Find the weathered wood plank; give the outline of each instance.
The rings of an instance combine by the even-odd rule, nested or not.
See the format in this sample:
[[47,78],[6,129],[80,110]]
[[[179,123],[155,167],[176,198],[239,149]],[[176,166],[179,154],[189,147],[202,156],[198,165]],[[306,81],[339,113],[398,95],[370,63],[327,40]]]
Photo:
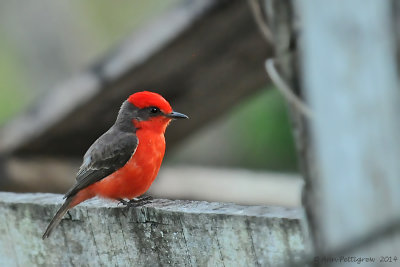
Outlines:
[[213,203],[189,201],[174,201],[157,199],[141,208],[131,208],[117,207],[115,203],[97,199],[82,204],[72,210],[70,218],[66,217],[50,238],[43,241],[40,235],[61,202],[62,196],[51,194],[28,194],[0,193],[0,211],[4,219],[0,220],[0,266],[29,266],[33,265],[50,266],[100,266],[104,265],[109,266],[277,266],[281,264],[288,264],[300,258],[303,252],[303,235],[300,229],[301,210],[285,208],[260,206],[242,206],[231,204]]
[[[372,233],[380,226],[397,218],[400,207],[400,163],[400,122],[398,118],[400,111],[400,93],[399,89],[396,39],[392,1],[356,0],[339,3],[335,1],[304,0],[299,2],[298,6],[303,28],[302,61],[304,84],[308,98],[316,115],[316,121],[312,126],[316,144],[316,152],[321,174],[315,181],[319,194],[312,208],[316,217],[317,248],[320,253],[325,253],[351,244]],[[358,255],[376,257],[397,254],[400,250],[400,239],[392,237],[384,242],[377,242],[358,251]],[[393,263],[382,264],[378,266],[392,266]],[[335,266],[343,266],[341,262]],[[357,266],[356,262],[349,265]]]

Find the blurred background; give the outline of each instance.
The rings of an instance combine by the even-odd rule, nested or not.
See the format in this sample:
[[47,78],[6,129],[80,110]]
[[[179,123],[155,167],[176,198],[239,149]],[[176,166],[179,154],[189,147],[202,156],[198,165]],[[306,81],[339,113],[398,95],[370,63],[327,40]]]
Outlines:
[[[7,129],[18,127],[12,122],[26,116],[45,105],[43,101],[57,88],[87,70],[92,70],[117,53],[118,48],[138,32],[154,27],[163,28],[160,17],[174,10],[194,10],[198,7],[187,7],[195,1],[158,0],[119,2],[85,0],[64,2],[45,0],[31,2],[6,0],[0,2],[0,125],[4,128],[0,137],[0,145],[12,131]],[[159,176],[150,193],[158,197],[180,198],[236,202],[246,204],[269,204],[291,206],[299,206],[301,182],[298,173],[294,144],[284,99],[268,82],[265,73],[265,81],[256,86],[252,83],[248,89],[249,93],[244,94],[218,112],[218,117],[201,120],[201,124],[167,148],[167,154]],[[10,149],[3,149],[2,157],[0,190],[44,192],[64,192],[74,181],[74,176],[81,158],[75,155],[55,155],[47,153],[30,152],[28,158],[23,151],[16,153],[18,145]],[[189,13],[197,16],[194,25],[201,24],[206,14],[220,12],[221,7],[206,8],[206,4],[197,8],[202,11]],[[160,60],[159,68],[165,70],[178,65],[180,60],[178,56],[175,60]],[[186,45],[182,50],[204,60],[206,51],[201,55],[196,47],[192,47]],[[159,92],[174,104],[174,95],[181,101],[185,100],[186,94]],[[240,60],[245,57],[249,49],[235,49],[229,56]],[[192,31],[193,23],[189,28],[173,37],[173,42],[179,44],[181,39]],[[175,90],[166,84],[165,88],[133,88],[129,91],[162,89],[166,92]],[[36,129],[25,139],[46,138],[46,130],[41,137]],[[170,39],[166,44],[154,53],[169,54]],[[81,146],[84,152],[93,140],[87,137]],[[246,14],[251,18],[251,13],[246,4],[239,4]],[[196,118],[197,111],[192,114],[190,110],[175,109]],[[111,109],[106,111],[114,120],[118,109]],[[170,129],[187,122],[180,121],[170,125]],[[182,79],[177,73],[173,78],[176,84]],[[207,78],[209,83],[219,84],[222,82]],[[242,81],[243,90],[247,90],[245,77]],[[65,88],[66,96],[64,101],[69,102],[68,94],[69,90]],[[141,79],[154,79],[150,76],[140,75]],[[263,64],[254,64],[263,72]],[[191,97],[202,94],[193,90]],[[216,95],[229,94],[229,88],[222,88],[226,93]],[[215,105],[215,99],[210,99],[210,105]],[[212,67],[213,62],[209,59],[206,63]],[[29,121],[35,125],[35,116]],[[92,136],[99,136],[97,129]],[[200,72],[197,79],[204,77]],[[27,143],[24,138],[19,144]],[[215,73],[215,78],[223,74]],[[63,121],[62,116],[56,120]],[[74,143],[82,141],[74,139]],[[151,37],[153,32],[147,32]],[[91,98],[96,99],[96,93]]]

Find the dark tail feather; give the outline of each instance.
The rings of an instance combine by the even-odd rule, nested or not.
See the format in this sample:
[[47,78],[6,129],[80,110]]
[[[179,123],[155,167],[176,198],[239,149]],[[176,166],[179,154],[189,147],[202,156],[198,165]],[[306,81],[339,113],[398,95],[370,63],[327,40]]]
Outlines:
[[42,237],[43,240],[49,237],[51,233],[54,229],[61,221],[66,212],[71,208],[70,205],[73,200],[75,197],[73,196],[68,198],[67,198],[64,203],[60,208],[52,219],[45,232]]

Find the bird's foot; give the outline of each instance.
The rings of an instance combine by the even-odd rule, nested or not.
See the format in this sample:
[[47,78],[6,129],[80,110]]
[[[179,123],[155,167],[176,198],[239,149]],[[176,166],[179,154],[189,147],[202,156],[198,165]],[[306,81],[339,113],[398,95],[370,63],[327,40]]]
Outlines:
[[137,198],[134,198],[128,201],[128,206],[132,207],[136,207],[141,206],[146,204],[151,203],[152,197],[147,195],[144,195]]
[[129,202],[123,199],[118,199],[118,201],[119,201],[117,205],[121,205],[120,204],[127,206]]
[[123,199],[119,199],[120,202],[117,204],[122,204],[128,207],[136,207],[144,205],[150,203],[153,198],[150,196],[149,196],[145,195],[147,196],[143,196],[136,198],[134,198],[128,201],[127,201]]

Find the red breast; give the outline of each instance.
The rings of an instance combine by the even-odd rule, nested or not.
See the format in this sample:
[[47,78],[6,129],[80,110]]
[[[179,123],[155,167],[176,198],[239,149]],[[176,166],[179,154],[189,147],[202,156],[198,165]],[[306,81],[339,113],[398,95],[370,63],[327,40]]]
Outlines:
[[163,159],[165,150],[165,139],[163,134],[157,134],[153,131],[145,130],[138,130],[137,133],[139,143],[136,151],[132,157],[125,166],[97,183],[89,187],[88,190],[97,192],[95,194],[102,197],[114,199],[123,198],[130,199],[142,195],[147,191],[157,175]]

